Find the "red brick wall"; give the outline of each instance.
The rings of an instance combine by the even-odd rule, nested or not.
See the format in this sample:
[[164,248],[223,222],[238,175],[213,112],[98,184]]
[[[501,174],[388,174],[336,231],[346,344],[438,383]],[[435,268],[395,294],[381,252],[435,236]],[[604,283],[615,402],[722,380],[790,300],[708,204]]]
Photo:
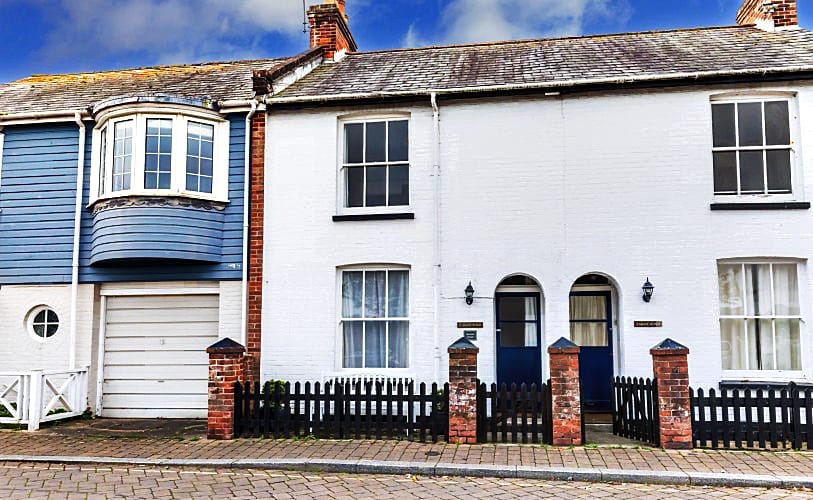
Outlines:
[[266,116],[264,112],[257,112],[252,119],[251,126],[251,136],[250,155],[251,159],[250,174],[249,239],[248,273],[247,330],[245,367],[247,380],[260,381],[261,331],[263,280],[264,206],[265,126],[265,120]]
[[333,59],[336,52],[343,50],[356,51],[357,46],[348,25],[342,4],[341,8],[335,4],[313,5],[308,11],[308,16],[310,27],[310,48],[324,47],[325,51],[324,59]]
[[556,347],[552,346],[548,348],[550,368],[550,386],[552,402],[553,430],[553,446],[579,446],[583,444],[582,429],[581,398],[579,380],[579,347]]
[[743,25],[754,24],[760,21],[773,21],[775,27],[798,26],[797,0],[745,0],[738,12],[736,17],[737,23]]
[[657,379],[658,397],[658,409],[660,421],[660,436],[661,446],[666,449],[692,449],[691,411],[689,389],[688,362],[688,349],[670,349],[664,350],[655,348],[650,351],[653,358],[653,369],[654,375]]
[[468,444],[473,444],[477,442],[477,359],[479,348],[456,348],[450,347],[448,351],[449,355],[449,380],[450,384],[449,405],[449,434],[448,439],[449,443]]
[[209,352],[209,361],[208,404],[208,425],[207,438],[218,440],[228,440],[233,439],[234,419],[234,383],[242,379],[243,356],[241,352],[233,352],[225,353]]

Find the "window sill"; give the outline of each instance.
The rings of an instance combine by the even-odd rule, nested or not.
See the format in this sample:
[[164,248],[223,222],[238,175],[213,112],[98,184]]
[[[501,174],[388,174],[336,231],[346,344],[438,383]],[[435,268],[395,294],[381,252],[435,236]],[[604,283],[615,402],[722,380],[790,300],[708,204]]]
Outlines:
[[121,199],[142,199],[146,198],[157,199],[163,198],[172,199],[185,199],[224,204],[228,204],[230,201],[228,197],[224,198],[209,194],[202,193],[182,192],[163,190],[158,190],[148,191],[130,191],[114,194],[102,196],[94,199],[87,205],[87,208],[93,208],[97,203]]
[[810,202],[714,202],[710,204],[711,211],[734,211],[757,210],[808,210],[812,207]]
[[370,213],[358,214],[336,215],[332,218],[334,222],[363,221],[373,221],[396,220],[412,220],[415,218],[415,214],[411,212],[405,212],[403,213]]

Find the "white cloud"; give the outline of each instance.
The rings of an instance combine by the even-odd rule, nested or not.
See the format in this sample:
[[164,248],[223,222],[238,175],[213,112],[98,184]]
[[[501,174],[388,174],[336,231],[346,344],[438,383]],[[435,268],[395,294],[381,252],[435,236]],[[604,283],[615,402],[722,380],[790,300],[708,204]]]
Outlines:
[[[42,1],[52,17],[54,28],[48,35],[41,54],[52,59],[69,57],[95,59],[105,56],[132,53],[143,54],[159,63],[168,63],[198,60],[265,56],[271,47],[261,46],[260,41],[265,34],[274,33],[292,38],[297,36],[306,37],[302,32],[303,13],[301,0],[60,0],[61,8],[53,9],[53,2]],[[309,5],[319,1],[308,0]]]
[[[622,26],[629,20],[631,9],[628,0],[452,0],[442,13],[441,30],[435,37],[440,43],[460,43],[572,35],[582,34],[586,22],[598,19]],[[413,42],[421,40],[425,37],[413,25],[403,40],[411,46],[418,45]]]

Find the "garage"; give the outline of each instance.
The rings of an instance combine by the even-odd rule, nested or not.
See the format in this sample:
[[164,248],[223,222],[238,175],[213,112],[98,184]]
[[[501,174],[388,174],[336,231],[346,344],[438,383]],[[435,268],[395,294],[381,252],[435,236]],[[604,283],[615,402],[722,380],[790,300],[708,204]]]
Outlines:
[[101,416],[116,418],[205,418],[207,414],[208,370],[208,356],[204,350],[218,340],[219,294],[181,295],[150,295],[104,296],[103,340],[104,344],[101,407]]

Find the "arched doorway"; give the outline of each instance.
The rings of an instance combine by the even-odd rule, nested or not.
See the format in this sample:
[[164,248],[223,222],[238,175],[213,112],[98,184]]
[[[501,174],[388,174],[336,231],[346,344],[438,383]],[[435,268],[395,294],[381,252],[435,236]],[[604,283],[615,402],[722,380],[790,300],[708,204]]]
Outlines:
[[540,386],[542,376],[541,355],[543,306],[541,288],[534,279],[521,275],[505,278],[499,285],[495,294],[495,307],[497,384],[523,384]]
[[581,348],[579,357],[582,386],[582,396],[586,412],[607,412],[611,410],[612,392],[611,380],[614,374],[613,340],[614,334],[614,288],[608,277],[598,274],[587,274],[575,281],[570,293],[570,339]]

